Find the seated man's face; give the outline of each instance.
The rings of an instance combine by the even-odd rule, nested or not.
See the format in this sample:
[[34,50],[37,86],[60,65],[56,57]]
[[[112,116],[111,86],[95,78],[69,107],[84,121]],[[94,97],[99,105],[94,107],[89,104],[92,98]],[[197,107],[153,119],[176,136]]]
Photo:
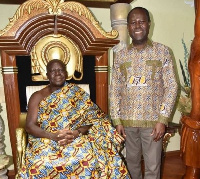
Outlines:
[[51,62],[47,69],[47,76],[50,82],[50,84],[56,87],[62,87],[65,82],[65,81],[67,77],[66,67],[65,66],[62,61],[56,60],[52,62]]

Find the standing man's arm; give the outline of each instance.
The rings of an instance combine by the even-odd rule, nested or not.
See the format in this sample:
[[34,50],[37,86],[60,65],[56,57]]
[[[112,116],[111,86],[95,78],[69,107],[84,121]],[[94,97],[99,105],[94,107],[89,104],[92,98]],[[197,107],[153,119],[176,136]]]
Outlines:
[[164,90],[162,103],[160,105],[160,115],[158,121],[158,122],[152,132],[153,137],[154,135],[154,140],[156,141],[160,140],[163,136],[165,132],[165,126],[167,125],[175,103],[177,95],[178,87],[177,81],[174,68],[173,60],[168,48],[167,47],[164,51],[165,55],[165,63],[163,64],[162,71],[162,79],[164,83]]
[[116,54],[116,58],[114,62],[114,64],[112,70],[112,76],[110,88],[110,111],[111,117],[113,124],[116,128],[116,129],[120,135],[121,135],[125,138],[126,137],[125,133],[124,128],[121,122],[120,109],[121,90],[122,86],[122,74],[119,67],[118,58],[118,54]]

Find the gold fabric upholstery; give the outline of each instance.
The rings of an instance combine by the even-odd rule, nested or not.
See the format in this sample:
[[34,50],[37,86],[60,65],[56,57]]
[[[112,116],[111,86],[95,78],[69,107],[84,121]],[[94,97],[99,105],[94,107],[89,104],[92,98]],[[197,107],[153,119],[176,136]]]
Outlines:
[[21,113],[20,116],[19,126],[20,128],[24,128],[25,127],[26,117],[27,113]]
[[18,172],[21,167],[25,162],[25,151],[27,143],[27,136],[24,126],[25,128],[26,114],[27,113],[21,113],[20,115],[19,128],[16,129],[16,139],[17,143],[16,141],[17,149],[17,170]]

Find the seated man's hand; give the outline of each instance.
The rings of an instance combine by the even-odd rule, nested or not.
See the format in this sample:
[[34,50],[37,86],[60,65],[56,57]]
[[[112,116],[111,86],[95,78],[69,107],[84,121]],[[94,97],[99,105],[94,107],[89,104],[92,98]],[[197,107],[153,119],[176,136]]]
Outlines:
[[59,132],[59,133],[57,137],[58,137],[58,141],[59,145],[65,145],[71,143],[74,139],[73,131],[72,131],[68,129],[64,129],[60,131]]
[[58,141],[59,145],[65,145],[71,143],[74,139],[78,137],[79,133],[77,130],[71,131],[73,130],[66,129],[62,129],[64,130],[59,131],[59,133],[57,137],[58,137]]

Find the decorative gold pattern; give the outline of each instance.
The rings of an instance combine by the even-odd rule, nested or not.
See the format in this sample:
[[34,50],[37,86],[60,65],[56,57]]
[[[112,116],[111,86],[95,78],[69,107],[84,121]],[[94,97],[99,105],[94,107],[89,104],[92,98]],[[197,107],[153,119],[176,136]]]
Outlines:
[[68,2],[64,3],[60,5],[59,4],[59,8],[63,11],[65,11],[65,9],[75,12],[78,14],[80,15],[78,16],[83,16],[87,19],[98,29],[101,34],[108,38],[112,38],[113,39],[117,37],[118,36],[118,32],[115,30],[110,31],[112,32],[105,32],[101,27],[99,24],[99,22],[95,20],[94,16],[92,14],[89,10],[88,8],[81,4],[76,2]]
[[[6,27],[5,29],[1,30],[0,31],[0,36],[1,36],[7,32],[10,28],[14,26],[14,25],[17,21],[18,20],[24,16],[28,14],[29,16],[34,10],[37,11],[40,9],[48,9],[46,10],[50,9],[49,5],[46,1],[42,0],[43,1],[39,0],[30,0],[32,1],[27,1],[20,6],[17,10],[15,14],[12,18],[9,19],[9,23]],[[55,1],[57,0],[53,0]]]
[[163,144],[162,142],[163,147],[163,151],[166,152],[166,151],[170,138],[176,134],[166,133],[163,138]]
[[25,164],[25,149],[27,144],[26,143],[26,133],[24,129],[25,128],[17,128],[16,131],[17,148],[17,168],[18,172],[19,170],[22,166],[23,165]]
[[28,1],[27,1],[20,6],[13,17],[8,21],[10,21],[6,28],[2,30],[0,30],[0,36],[4,35],[10,28],[14,26],[14,25],[19,19],[32,13],[34,14],[35,11],[38,11],[37,15],[38,14],[40,10],[47,10],[47,13],[54,15],[59,15],[63,13],[67,13],[66,9],[67,10],[69,10],[78,14],[78,16],[83,16],[91,22],[102,35],[108,38],[114,39],[115,38],[118,36],[118,32],[115,30],[110,31],[112,32],[107,32],[103,30],[98,21],[97,22],[89,9],[80,3],[76,2],[64,2],[64,0],[30,0]]
[[[83,61],[81,52],[78,46],[71,39],[59,34],[57,35],[52,34],[47,36],[46,36],[39,40],[35,46],[33,48],[31,52],[32,68],[32,74],[40,73],[39,74],[41,75],[33,76],[32,80],[35,81],[40,81],[47,80],[46,73],[46,66],[49,61],[53,59],[58,59],[63,61],[66,65],[68,76],[67,80],[73,78],[76,80],[81,80],[83,76]],[[75,76],[75,71],[79,72],[81,74],[79,78]]]

